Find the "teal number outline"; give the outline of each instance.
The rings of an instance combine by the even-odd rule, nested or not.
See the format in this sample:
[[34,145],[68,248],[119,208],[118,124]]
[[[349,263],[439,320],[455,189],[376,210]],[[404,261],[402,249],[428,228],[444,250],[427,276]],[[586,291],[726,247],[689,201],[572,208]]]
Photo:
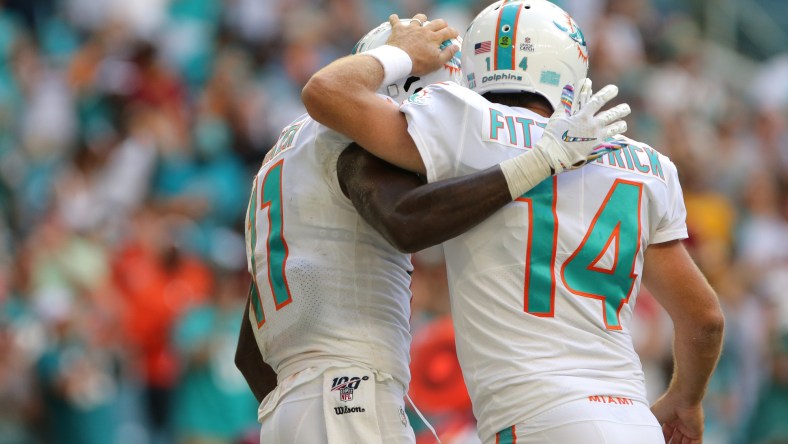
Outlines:
[[[556,211],[556,196],[557,176],[544,181],[518,198],[516,202],[525,202],[528,206],[528,228],[525,261],[525,276],[523,293],[524,301],[524,309],[527,313],[541,317],[553,317],[556,279],[553,270],[556,257],[556,250],[555,246],[558,223]],[[543,255],[546,250],[551,258],[546,262],[541,258],[534,255]],[[538,298],[542,294],[550,294],[545,308],[545,298]],[[543,211],[546,202],[549,202],[550,211]],[[546,239],[549,244],[549,248],[545,249],[543,244]],[[541,236],[545,231],[551,233],[550,237]],[[549,284],[546,283],[545,275],[549,275]]]
[[[573,294],[602,301],[602,316],[606,328],[610,330],[622,330],[619,315],[622,308],[629,300],[638,275],[634,273],[635,265],[640,248],[641,226],[642,183],[618,179],[612,185],[579,246],[561,266],[561,279],[568,290]],[[557,215],[557,176],[548,181],[544,181],[516,200],[528,205],[528,228],[525,258],[524,303],[523,308],[525,312],[538,317],[555,317],[556,276],[553,271],[556,260],[559,221]],[[616,246],[613,268],[609,270],[598,268],[596,264],[615,240]],[[610,279],[604,276],[611,276],[622,285],[615,286],[608,294],[596,291],[601,282],[608,288]],[[630,193],[636,192],[636,204]],[[589,273],[594,273],[595,279],[588,279]],[[549,259],[544,258],[545,251],[549,251]],[[632,264],[625,268],[619,265],[627,263]],[[615,292],[625,288],[620,294]]]
[[[575,251],[564,263],[561,270],[562,279],[568,290],[576,295],[604,301],[602,307],[602,315],[606,328],[610,330],[621,330],[620,311],[629,300],[638,276],[634,271],[638,254],[640,250],[641,229],[641,209],[643,189],[643,183],[617,179],[611,187],[601,206],[594,217],[591,225],[579,247]],[[595,266],[614,241],[616,242],[615,257],[612,269],[606,270]],[[588,280],[589,273],[593,273],[594,279]],[[603,238],[603,246],[598,248]],[[616,292],[626,288],[621,294]]]
[[[268,226],[269,228],[266,243],[267,270],[269,287],[277,311],[292,302],[292,296],[286,274],[286,265],[289,249],[283,233],[284,217],[282,206],[282,179],[284,158],[272,165],[265,174],[261,186],[260,212],[267,209]],[[255,249],[257,241],[255,211],[250,217],[252,228],[250,239],[252,246],[252,268],[254,276],[250,295],[259,329],[265,322],[265,318],[260,297],[259,287],[256,281],[256,272]],[[257,189],[256,182],[251,201],[256,205],[257,195]]]
[[259,289],[256,276],[256,257],[255,250],[257,239],[256,218],[257,194],[257,175],[253,183],[253,187],[248,206],[248,221],[249,239],[251,246],[251,252],[250,256],[252,280],[250,284],[249,294],[250,302],[256,321],[257,327],[260,328],[265,322],[265,318],[260,298]]

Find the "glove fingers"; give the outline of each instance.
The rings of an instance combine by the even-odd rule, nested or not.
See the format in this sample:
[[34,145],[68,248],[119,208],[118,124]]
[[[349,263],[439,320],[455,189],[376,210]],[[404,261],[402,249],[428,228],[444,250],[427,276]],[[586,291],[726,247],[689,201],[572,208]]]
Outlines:
[[618,87],[614,85],[607,85],[595,94],[593,95],[584,108],[584,112],[595,114],[607,103],[618,95]]
[[619,120],[631,113],[631,110],[628,104],[620,104],[608,110],[603,112],[596,117],[601,120],[603,126],[606,126],[617,120]]
[[588,77],[580,81],[580,85],[579,92],[575,101],[574,108],[575,108],[574,112],[576,113],[583,109],[590,98],[592,94],[592,82]]
[[618,121],[614,123],[609,125],[608,125],[603,128],[603,133],[605,138],[612,137],[624,133],[627,129],[627,123],[624,121]]
[[589,163],[608,153],[612,151],[614,151],[614,149],[610,148],[604,148],[597,151],[595,151],[588,156],[587,157],[587,163]]
[[562,91],[561,99],[561,103],[565,113],[567,116],[571,115],[572,108],[574,100],[574,87],[570,84],[566,84]]
[[588,163],[589,163],[608,153],[619,150],[628,144],[624,142],[612,140],[613,141],[606,142],[596,146],[586,158]]
[[624,147],[630,145],[622,140],[610,139],[606,140],[606,141],[595,146],[590,155],[596,156],[598,153],[603,154],[622,149]]

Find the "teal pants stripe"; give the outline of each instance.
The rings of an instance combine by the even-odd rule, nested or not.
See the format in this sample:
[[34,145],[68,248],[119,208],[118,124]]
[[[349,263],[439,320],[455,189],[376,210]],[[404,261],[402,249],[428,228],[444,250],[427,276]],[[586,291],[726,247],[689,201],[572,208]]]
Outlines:
[[516,444],[517,440],[517,434],[516,436],[515,426],[512,426],[496,434],[496,444]]

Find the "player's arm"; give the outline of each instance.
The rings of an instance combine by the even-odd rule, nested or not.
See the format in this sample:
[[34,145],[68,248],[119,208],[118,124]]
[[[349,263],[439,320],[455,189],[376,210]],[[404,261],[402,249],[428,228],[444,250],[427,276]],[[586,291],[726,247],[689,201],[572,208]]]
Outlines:
[[458,48],[451,45],[440,51],[440,43],[457,36],[457,32],[447,26],[444,20],[435,20],[420,27],[420,22],[426,21],[426,16],[420,14],[408,25],[402,25],[396,15],[391,16],[392,34],[386,46],[389,52],[394,51],[394,57],[386,72],[381,62],[372,55],[376,50],[344,57],[323,68],[312,77],[302,91],[302,100],[311,117],[322,124],[347,136],[386,161],[415,172],[425,173],[424,164],[409,133],[406,117],[384,99],[375,94],[384,80],[384,75],[392,76],[395,80],[410,75],[423,75],[438,69],[454,55]]
[[643,282],[670,315],[674,325],[674,368],[672,380],[666,393],[652,406],[652,410],[662,425],[667,443],[673,437],[673,442],[701,442],[703,429],[703,411],[701,405],[708,382],[720,356],[724,325],[724,318],[716,295],[679,240],[649,246],[645,253]]
[[374,227],[394,246],[403,252],[414,252],[441,243],[470,229],[510,202],[512,198],[503,173],[497,166],[474,174],[427,184],[420,176],[392,165],[372,155],[356,144],[351,144],[341,154],[337,163],[337,174],[342,190],[350,199],[361,216]]
[[[418,14],[408,26],[400,23],[395,14],[390,17],[392,32],[386,45],[367,52],[339,59],[321,70],[312,77],[302,92],[302,99],[310,115],[318,122],[343,134],[385,161],[411,171],[425,175],[426,169],[417,147],[409,133],[406,117],[375,93],[380,85],[409,74],[420,75],[442,67],[457,51],[453,44],[440,49],[440,43],[457,35],[456,31],[447,27],[444,21],[438,20],[419,26],[426,16]],[[610,84],[592,96],[589,81],[579,87],[579,100],[574,100],[574,87],[568,84],[564,91],[565,109],[557,109],[545,128],[544,135],[533,149],[500,163],[513,200],[552,174],[556,174],[596,158],[606,150],[620,148],[603,141],[626,130],[626,122],[619,120],[630,113],[628,105],[622,104],[600,113],[602,107],[617,95],[618,89]],[[565,138],[568,133],[573,135],[572,139]],[[401,66],[408,66],[403,72]]]
[[247,299],[246,308],[243,315],[239,337],[234,361],[236,366],[242,374],[258,402],[262,402],[266,395],[276,387],[277,381],[277,377],[274,371],[269,365],[265,363],[256,342],[249,317],[249,311],[250,303]]

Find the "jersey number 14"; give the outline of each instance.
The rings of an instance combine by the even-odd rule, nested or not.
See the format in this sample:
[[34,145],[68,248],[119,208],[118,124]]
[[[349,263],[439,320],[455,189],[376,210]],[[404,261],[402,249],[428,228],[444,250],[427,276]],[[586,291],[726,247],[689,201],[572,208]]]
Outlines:
[[[560,275],[566,288],[575,295],[597,299],[602,302],[602,315],[606,328],[613,330],[621,330],[619,311],[628,300],[637,276],[634,272],[635,263],[640,246],[640,209],[643,184],[619,179],[611,187],[579,246],[562,265]],[[524,306],[527,313],[542,317],[553,317],[555,312],[556,274],[554,270],[556,259],[558,224],[556,209],[557,199],[557,177],[543,182],[516,200],[529,206],[529,218],[525,268]],[[612,246],[615,252],[611,267],[600,267],[600,260]]]

